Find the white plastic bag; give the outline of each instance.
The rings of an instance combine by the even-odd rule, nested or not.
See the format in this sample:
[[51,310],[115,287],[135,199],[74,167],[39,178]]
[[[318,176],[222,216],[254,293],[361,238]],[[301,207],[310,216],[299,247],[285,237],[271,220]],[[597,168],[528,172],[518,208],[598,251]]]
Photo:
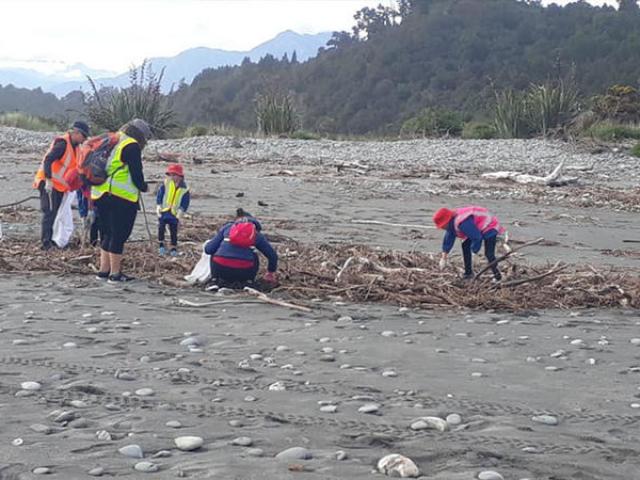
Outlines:
[[54,221],[52,240],[59,248],[63,248],[67,246],[73,234],[74,226],[73,221],[72,208],[71,208],[73,199],[75,196],[75,192],[66,192],[64,195]]
[[184,277],[187,282],[192,285],[197,284],[203,284],[208,282],[211,278],[210,255],[204,253],[204,244],[203,246],[203,252],[200,259],[190,274]]

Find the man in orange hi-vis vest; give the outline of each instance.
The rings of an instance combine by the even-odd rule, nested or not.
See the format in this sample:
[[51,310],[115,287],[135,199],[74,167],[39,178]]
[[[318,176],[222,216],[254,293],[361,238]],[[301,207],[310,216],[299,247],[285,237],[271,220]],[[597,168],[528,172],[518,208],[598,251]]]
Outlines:
[[54,246],[52,239],[54,221],[63,198],[65,192],[70,190],[64,177],[68,170],[76,168],[76,159],[77,147],[87,139],[90,134],[89,126],[83,121],[75,121],[67,133],[55,138],[44,157],[34,179],[33,188],[39,190],[42,216],[41,233],[42,249],[47,250]]

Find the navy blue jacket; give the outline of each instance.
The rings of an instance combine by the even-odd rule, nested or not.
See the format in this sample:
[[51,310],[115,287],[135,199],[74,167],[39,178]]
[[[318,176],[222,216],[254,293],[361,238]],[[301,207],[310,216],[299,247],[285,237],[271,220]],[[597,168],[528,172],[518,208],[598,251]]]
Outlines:
[[[257,261],[257,256],[254,250],[250,248],[244,248],[233,245],[224,239],[229,237],[229,231],[235,222],[230,222],[223,226],[217,233],[205,246],[205,253],[209,255],[241,260]],[[275,272],[277,268],[278,257],[276,252],[266,238],[261,232],[262,227],[258,220],[251,218],[250,221],[255,224],[258,231],[257,234],[255,248],[263,254],[268,260],[268,272]]]
[[[180,203],[179,209],[186,213],[190,204],[190,193],[188,190],[183,196]],[[159,187],[156,197],[156,202],[160,207],[163,203],[165,194],[165,186],[163,182]],[[169,223],[173,223],[177,222],[177,219],[170,211],[162,212],[161,218],[159,219]],[[187,188],[186,184],[183,179],[180,183],[179,188]]]
[[[495,229],[491,229],[483,234],[477,227],[475,223],[472,215],[459,225],[460,230],[471,242],[471,249],[473,253],[479,253],[483,239],[495,237],[498,233]],[[452,219],[448,224],[444,238],[442,248],[443,252],[448,253],[451,251],[457,238],[454,225],[455,219]]]

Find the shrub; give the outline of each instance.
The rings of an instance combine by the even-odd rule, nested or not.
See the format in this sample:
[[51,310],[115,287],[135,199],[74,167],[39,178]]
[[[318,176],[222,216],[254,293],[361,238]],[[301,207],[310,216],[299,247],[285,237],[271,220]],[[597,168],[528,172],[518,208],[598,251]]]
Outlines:
[[608,121],[603,122],[598,122],[588,129],[586,133],[590,136],[605,141],[613,141],[627,139],[633,139],[640,140],[640,126],[629,124],[620,124]]
[[31,115],[20,112],[9,112],[7,113],[0,114],[0,125],[34,131],[55,131],[59,130],[61,126],[57,124],[54,121]]
[[614,85],[608,89],[607,94],[594,97],[592,108],[595,114],[602,120],[610,120],[622,123],[636,123],[640,122],[640,94],[632,86],[618,85]]
[[495,108],[494,125],[499,136],[503,138],[522,138],[528,136],[530,132],[529,121],[527,113],[527,105],[526,96],[511,89],[508,89],[501,92],[495,92]]
[[99,90],[92,78],[88,77],[93,91],[88,97],[86,104],[87,112],[93,124],[98,128],[115,131],[127,122],[134,118],[140,118],[148,122],[157,136],[162,137],[167,135],[171,130],[176,128],[175,116],[173,111],[167,103],[167,99],[161,94],[161,83],[164,70],[158,75],[152,72],[145,60],[139,68],[131,68],[130,73],[130,85],[124,89],[110,88]]
[[465,123],[462,134],[462,138],[467,139],[491,139],[496,138],[498,134],[496,129],[494,125],[483,123],[475,122]]
[[578,93],[576,88],[570,84],[561,81],[555,84],[550,83],[538,85],[532,85],[529,90],[526,101],[526,112],[530,119],[530,124],[534,132],[547,136],[550,131],[564,124],[572,118],[578,109]]
[[440,109],[426,108],[417,115],[404,122],[401,128],[401,134],[411,136],[430,137],[443,136],[445,135],[458,136],[462,133],[463,127],[463,116],[456,112]]
[[197,124],[198,125],[193,125],[188,127],[185,131],[184,136],[187,137],[194,137],[205,136],[209,134],[209,130],[206,126]]
[[315,133],[303,130],[299,130],[291,134],[290,138],[298,140],[320,140],[321,136]]
[[255,108],[257,120],[258,131],[265,135],[272,135],[291,134],[297,129],[297,120],[294,106],[292,96],[288,94],[279,93],[275,91],[270,91],[257,95],[255,102]]
[[634,156],[640,158],[640,143],[637,143],[631,150],[630,154]]

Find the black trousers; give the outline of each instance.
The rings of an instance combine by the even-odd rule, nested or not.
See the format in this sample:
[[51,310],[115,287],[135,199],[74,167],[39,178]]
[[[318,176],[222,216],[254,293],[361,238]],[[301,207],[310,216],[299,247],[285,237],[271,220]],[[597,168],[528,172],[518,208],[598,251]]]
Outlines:
[[117,254],[122,254],[124,250],[124,245],[131,234],[135,221],[137,215],[138,207],[137,203],[125,200],[113,195],[108,194],[104,194],[101,198],[95,201],[100,226],[102,230],[101,248],[107,252]]
[[[471,239],[466,239],[462,244],[465,275],[469,276],[473,274],[473,269],[471,245]],[[495,254],[497,239],[496,235],[492,237],[483,239],[485,255],[489,263],[493,262],[496,258]],[[496,264],[491,269],[495,278],[499,280],[502,276]]]
[[41,182],[39,186],[40,202],[40,206],[42,214],[41,229],[41,240],[43,248],[49,248],[53,246],[52,240],[53,230],[53,225],[64,195],[65,194],[54,189],[53,188],[50,194],[45,191],[45,183]]
[[165,235],[167,225],[170,233],[171,245],[172,247],[176,247],[178,240],[178,221],[168,221],[163,218],[159,219],[158,232],[158,239],[161,245],[164,245]]
[[259,263],[255,262],[254,266],[250,268],[243,268],[245,269],[227,267],[218,264],[212,260],[211,263],[211,269],[212,279],[216,280],[220,286],[220,284],[233,286],[237,284],[243,284],[254,281],[257,275],[259,268]]

